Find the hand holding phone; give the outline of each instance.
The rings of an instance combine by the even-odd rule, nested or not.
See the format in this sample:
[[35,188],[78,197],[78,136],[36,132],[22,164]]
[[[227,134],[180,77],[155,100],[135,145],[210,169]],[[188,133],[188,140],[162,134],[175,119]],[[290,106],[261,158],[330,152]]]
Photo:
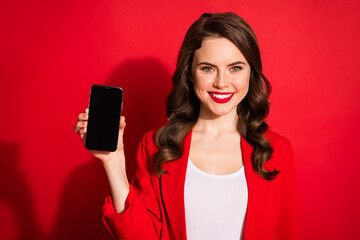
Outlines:
[[91,90],[91,94],[89,107],[84,112],[79,114],[74,130],[80,137],[84,144],[96,158],[100,159],[103,163],[104,168],[109,180],[114,206],[117,213],[123,212],[125,208],[125,201],[130,190],[125,165],[125,158],[123,144],[123,135],[126,124],[124,115],[120,117],[122,105],[122,89],[113,87],[94,85]]

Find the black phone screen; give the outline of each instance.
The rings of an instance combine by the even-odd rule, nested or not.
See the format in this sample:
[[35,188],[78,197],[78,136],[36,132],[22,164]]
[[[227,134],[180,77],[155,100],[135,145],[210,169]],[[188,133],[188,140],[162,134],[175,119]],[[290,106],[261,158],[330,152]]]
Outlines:
[[101,85],[93,85],[91,88],[89,106],[89,113],[88,124],[85,142],[85,146],[87,149],[108,151],[115,151],[117,147],[117,143],[119,130],[119,123],[121,114],[123,91],[121,88]]

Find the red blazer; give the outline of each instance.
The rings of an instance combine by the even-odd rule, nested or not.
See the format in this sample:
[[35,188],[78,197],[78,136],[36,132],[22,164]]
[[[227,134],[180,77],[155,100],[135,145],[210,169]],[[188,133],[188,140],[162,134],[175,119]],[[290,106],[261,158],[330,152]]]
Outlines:
[[[144,136],[138,149],[136,175],[125,204],[125,211],[121,215],[115,212],[110,196],[107,197],[103,209],[105,225],[112,233],[116,239],[156,239],[167,240],[174,239],[179,240],[186,239],[186,232],[184,198],[184,187],[187,164],[190,147],[192,131],[188,133],[183,142],[183,155],[180,159],[167,162],[161,166],[168,172],[159,178],[154,174],[153,163],[157,148],[153,141],[155,131],[151,131]],[[274,168],[280,171],[275,180],[269,181],[260,177],[252,170],[251,155],[253,147],[242,138],[241,143],[248,189],[248,203],[245,221],[245,227],[244,240],[258,240],[276,239],[287,240],[298,239],[297,202],[295,186],[294,165],[291,146],[288,140],[271,131],[267,131],[266,136],[274,150],[271,159],[263,166],[270,171]]]

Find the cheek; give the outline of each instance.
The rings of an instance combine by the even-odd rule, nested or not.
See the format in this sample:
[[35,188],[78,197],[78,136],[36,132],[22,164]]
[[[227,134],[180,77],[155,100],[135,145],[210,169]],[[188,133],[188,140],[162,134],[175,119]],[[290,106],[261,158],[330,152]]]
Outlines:
[[239,93],[238,97],[240,102],[241,101],[245,98],[249,90],[249,76],[243,76],[242,78],[238,79],[237,80],[235,84],[237,92]]
[[246,75],[242,76],[241,77],[236,79],[235,81],[234,79],[234,85],[237,89],[239,91],[246,91],[247,93],[249,86],[249,80],[250,76]]
[[193,82],[195,90],[195,91],[200,90],[204,90],[206,91],[210,89],[208,88],[212,86],[212,79],[208,76],[198,75],[193,78],[194,81]]

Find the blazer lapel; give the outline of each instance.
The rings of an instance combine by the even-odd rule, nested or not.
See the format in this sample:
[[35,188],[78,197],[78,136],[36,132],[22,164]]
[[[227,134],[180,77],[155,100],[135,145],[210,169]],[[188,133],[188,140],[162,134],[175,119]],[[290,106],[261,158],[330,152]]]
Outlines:
[[185,137],[183,143],[183,156],[179,159],[163,163],[162,168],[168,172],[167,174],[163,174],[160,179],[161,185],[161,190],[164,203],[165,209],[167,216],[175,237],[175,239],[186,239],[186,226],[185,219],[184,196],[184,188],[186,172],[188,160],[191,141],[192,129]]

